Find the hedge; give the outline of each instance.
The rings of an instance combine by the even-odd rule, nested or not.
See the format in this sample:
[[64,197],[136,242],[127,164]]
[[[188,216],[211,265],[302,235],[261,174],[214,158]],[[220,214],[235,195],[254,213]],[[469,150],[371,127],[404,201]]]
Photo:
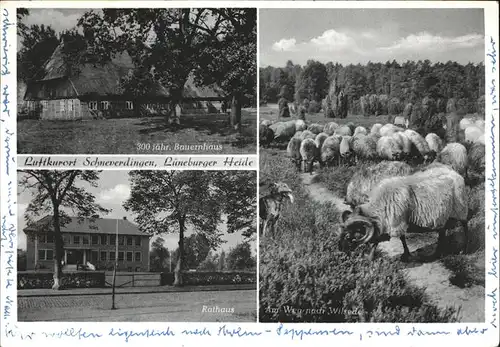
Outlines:
[[[79,271],[81,272],[73,272],[63,273],[61,281],[62,288],[101,288],[105,287],[105,272],[95,271],[85,272]],[[28,271],[24,272],[18,272],[17,277],[18,281],[17,286],[18,290],[25,289],[48,289],[52,288],[54,282],[53,279],[53,273],[49,272],[39,272]]]
[[[183,281],[184,285],[214,285],[237,284],[251,284],[256,283],[257,279],[256,272],[183,272]],[[161,275],[161,285],[173,285],[174,281],[174,272],[163,272]]]

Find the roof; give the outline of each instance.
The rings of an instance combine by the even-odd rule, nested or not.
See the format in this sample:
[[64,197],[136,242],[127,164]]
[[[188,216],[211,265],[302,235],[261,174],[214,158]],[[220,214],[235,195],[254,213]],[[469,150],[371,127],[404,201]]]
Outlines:
[[[41,83],[61,79],[69,79],[78,95],[84,95],[92,93],[96,93],[100,95],[114,95],[121,94],[120,83],[123,77],[130,73],[135,67],[132,59],[126,51],[117,54],[112,57],[111,61],[102,65],[87,63],[80,66],[78,74],[71,75],[65,60],[63,50],[63,42],[54,51],[51,57],[46,63],[44,67],[46,73],[43,78],[35,83]],[[194,84],[194,76],[190,75],[185,83],[183,96],[187,98],[206,97],[220,97],[225,95],[219,87],[199,87]],[[165,97],[169,97],[169,93],[168,89],[159,84],[154,92],[155,96]]]
[[[121,219],[96,218],[92,222],[90,218],[85,218],[80,222],[78,217],[70,217],[71,221],[61,228],[61,232],[76,233],[99,234],[115,234],[117,224],[118,222],[118,234],[125,235],[150,236],[152,235],[140,231],[138,226],[128,220]],[[46,226],[51,222],[52,216],[45,216],[23,230],[29,232],[37,231],[41,227]]]

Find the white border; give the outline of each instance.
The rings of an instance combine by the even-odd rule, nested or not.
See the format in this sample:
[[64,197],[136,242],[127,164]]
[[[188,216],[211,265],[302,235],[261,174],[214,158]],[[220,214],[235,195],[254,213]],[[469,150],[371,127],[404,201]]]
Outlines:
[[[286,345],[298,341],[308,345],[328,346],[335,345],[362,345],[366,343],[380,345],[403,343],[408,346],[448,344],[481,346],[497,346],[499,339],[499,323],[498,302],[493,306],[493,297],[486,297],[486,323],[425,324],[286,324],[282,327],[278,324],[247,323],[243,324],[195,323],[35,323],[17,322],[15,290],[5,289],[8,242],[3,239],[7,233],[2,233],[2,276],[0,281],[1,295],[1,346],[34,345],[40,343],[53,345],[82,345],[89,342],[97,346],[109,343],[139,346],[145,342],[156,345],[191,346],[206,342],[222,345],[254,346],[258,343]],[[295,1],[291,2],[279,1],[266,2],[256,1],[210,1],[210,7],[311,8],[465,8],[485,8],[485,54],[491,53],[490,37],[495,41],[495,56],[498,61],[498,2],[452,1],[434,2],[425,1],[413,2],[355,2]],[[495,231],[493,229],[493,218],[498,212],[498,185],[496,175],[498,171],[498,155],[493,156],[492,148],[498,149],[498,88],[489,96],[492,86],[498,86],[498,63],[494,66],[488,54],[485,58],[486,76],[486,124],[491,126],[493,136],[487,144],[486,160],[489,164],[495,159],[495,167],[487,166],[486,177],[491,180],[486,193],[486,221],[487,225],[486,272],[495,265],[498,271],[498,253],[494,256],[494,250],[498,251],[498,236],[494,237],[494,232],[498,235],[498,217]],[[14,74],[2,76],[0,92],[4,91],[5,85],[9,85],[11,118],[1,123],[1,220],[17,228],[17,211],[14,207],[14,216],[8,216],[9,200],[16,200],[16,183],[15,165],[11,165],[11,175],[7,177],[4,171],[6,130],[16,132],[16,80]],[[131,2],[120,1],[104,2],[70,2],[51,1],[35,2],[13,2],[3,1],[2,5],[0,25],[4,24],[4,9],[12,10],[18,7],[38,8],[141,7],[195,7],[207,5],[207,1]],[[5,31],[10,43],[9,70],[16,71],[15,47],[16,37],[15,29],[11,28]],[[128,343],[121,337],[107,335],[111,328],[132,331],[143,335],[130,337]],[[498,297],[498,281],[492,275],[486,275],[486,294],[496,290],[496,301]],[[204,329],[211,331],[211,336],[185,336],[180,332],[184,329]],[[450,334],[414,336],[405,335],[414,328],[429,332],[446,332]],[[13,298],[10,318],[4,321],[4,316],[7,294]],[[488,329],[482,334],[458,335],[456,330],[467,328],[471,330]],[[222,326],[233,331],[233,336],[216,336]],[[9,142],[11,153],[16,153],[16,142],[14,134]],[[158,333],[169,329],[175,332],[175,336],[158,336]],[[98,338],[83,334],[83,332],[104,334]],[[13,248],[17,249],[17,236],[13,234]],[[289,329],[296,329],[293,340]],[[3,40],[0,48],[3,60]],[[496,318],[496,328],[490,323]],[[342,335],[346,331],[351,331],[352,335]],[[43,336],[51,332],[57,334],[52,336]],[[15,22],[15,15],[10,17],[11,22]],[[5,114],[1,111],[0,116],[5,120]],[[16,268],[14,255],[12,266]],[[284,337],[285,329],[290,332]],[[5,106],[0,103],[2,111]]]

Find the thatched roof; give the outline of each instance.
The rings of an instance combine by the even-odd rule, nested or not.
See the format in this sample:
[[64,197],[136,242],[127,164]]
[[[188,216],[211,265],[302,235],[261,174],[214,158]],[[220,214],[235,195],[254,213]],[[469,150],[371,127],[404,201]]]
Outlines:
[[[134,64],[129,54],[125,51],[116,55],[106,64],[100,65],[88,63],[80,66],[78,74],[71,74],[68,68],[68,64],[65,60],[63,50],[63,42],[54,51],[51,57],[44,66],[46,73],[43,78],[35,83],[38,84],[52,83],[57,80],[69,80],[77,95],[80,96],[89,94],[108,95],[117,95],[122,94],[120,86],[121,80],[134,69]],[[188,98],[205,97],[222,97],[224,94],[220,88],[208,87],[197,87],[194,82],[194,77],[190,76],[184,87],[184,97]],[[163,86],[159,84],[152,96],[159,97],[168,97],[171,93]],[[32,88],[36,95],[39,88]]]

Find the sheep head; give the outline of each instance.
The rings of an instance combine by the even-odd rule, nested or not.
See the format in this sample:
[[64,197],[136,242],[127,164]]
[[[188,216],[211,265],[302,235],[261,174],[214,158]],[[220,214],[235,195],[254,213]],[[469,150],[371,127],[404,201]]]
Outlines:
[[292,204],[294,202],[294,198],[292,194],[292,190],[289,188],[287,184],[282,182],[277,182],[279,183],[273,183],[270,188],[271,194],[274,195],[280,196],[281,198],[285,198],[289,199]]
[[365,244],[371,241],[376,233],[376,225],[369,217],[363,216],[346,210],[342,215],[343,222],[340,227],[341,228],[339,243],[339,250],[346,252],[349,252],[355,249],[361,244]]

